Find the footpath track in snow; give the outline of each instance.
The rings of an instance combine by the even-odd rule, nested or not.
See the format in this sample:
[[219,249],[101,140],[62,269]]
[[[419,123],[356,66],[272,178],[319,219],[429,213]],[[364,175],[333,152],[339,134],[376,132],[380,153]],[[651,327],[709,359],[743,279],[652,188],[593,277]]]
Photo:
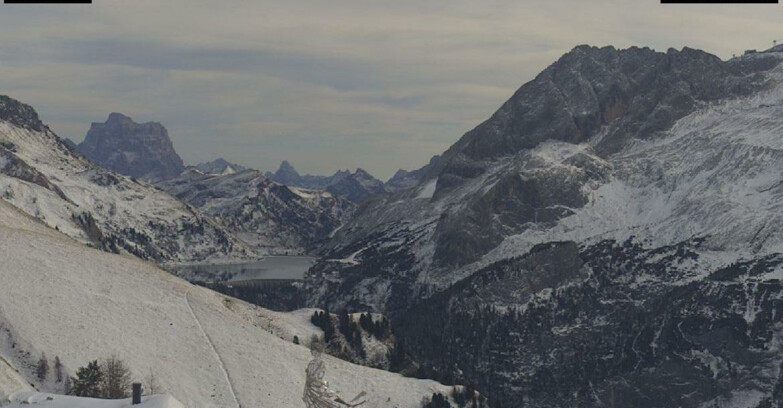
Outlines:
[[213,343],[208,333],[207,333],[193,309],[190,300],[190,295],[193,287],[188,289],[185,295],[185,301],[188,308],[199,329],[203,335],[216,358],[228,384],[228,388],[234,401],[236,408],[242,408],[237,396],[232,382],[223,360]]

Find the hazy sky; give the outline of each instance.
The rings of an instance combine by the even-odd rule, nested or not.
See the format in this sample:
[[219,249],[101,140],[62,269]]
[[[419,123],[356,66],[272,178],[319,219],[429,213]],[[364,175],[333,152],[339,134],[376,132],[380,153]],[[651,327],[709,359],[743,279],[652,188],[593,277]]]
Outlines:
[[303,173],[331,173],[338,169],[362,167],[384,180],[398,168],[418,168],[494,112],[518,87],[576,45],[649,46],[661,51],[688,46],[705,49],[725,59],[751,48],[764,49],[783,38],[783,5],[661,5],[658,0],[589,1],[583,0],[532,1],[430,0],[315,0],[95,0],[93,5],[0,5],[0,91],[34,106],[59,135],[81,141],[91,122],[104,121],[111,111],[123,112],[138,121],[160,121],[167,127],[178,152],[188,164],[220,157],[262,170],[275,169],[282,159],[288,159]]

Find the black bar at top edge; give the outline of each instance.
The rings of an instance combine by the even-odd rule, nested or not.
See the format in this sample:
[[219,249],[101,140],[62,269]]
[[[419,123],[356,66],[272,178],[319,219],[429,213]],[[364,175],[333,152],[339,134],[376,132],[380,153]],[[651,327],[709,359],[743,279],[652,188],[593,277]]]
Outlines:
[[92,4],[92,0],[4,0],[4,4]]
[[780,0],[660,0],[661,4],[778,4]]

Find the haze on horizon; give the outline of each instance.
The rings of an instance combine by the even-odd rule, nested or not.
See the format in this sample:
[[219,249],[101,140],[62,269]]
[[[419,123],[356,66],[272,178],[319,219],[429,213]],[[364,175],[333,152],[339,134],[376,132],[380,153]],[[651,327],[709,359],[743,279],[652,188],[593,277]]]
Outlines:
[[660,51],[687,46],[711,52],[725,59],[749,49],[768,49],[776,39],[783,43],[783,5],[660,5],[658,0],[590,1],[481,1],[450,0],[379,2],[336,0],[328,2],[291,0],[286,2],[230,0],[220,2],[200,0],[97,0],[91,5],[0,5],[0,92],[34,106],[57,134],[81,142],[91,122],[103,122],[111,111],[122,112],[140,122],[159,121],[167,127],[178,152],[189,165],[222,157],[249,167],[273,171],[282,160],[289,160],[301,173],[330,174],[339,169],[362,167],[383,180],[400,168],[417,169],[491,115],[517,88],[576,45],[648,46]]

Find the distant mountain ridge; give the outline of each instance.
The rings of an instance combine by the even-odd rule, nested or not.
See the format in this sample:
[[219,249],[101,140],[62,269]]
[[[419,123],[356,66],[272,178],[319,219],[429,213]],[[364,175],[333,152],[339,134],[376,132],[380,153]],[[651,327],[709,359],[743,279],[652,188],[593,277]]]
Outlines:
[[215,174],[220,175],[237,173],[247,169],[247,168],[238,164],[232,163],[222,158],[219,158],[210,162],[206,162],[197,164],[194,167],[205,173],[210,174]]
[[257,252],[263,254],[307,254],[316,252],[318,245],[346,222],[353,213],[355,206],[349,201],[322,190],[308,190],[281,184],[266,178],[257,170],[245,170],[238,172],[224,172],[220,174],[206,174],[195,168],[182,173],[179,177],[157,183],[160,187],[179,199],[193,206],[218,221]]
[[348,170],[339,170],[331,176],[300,175],[290,163],[284,160],[276,172],[267,172],[266,177],[283,184],[310,189],[324,189],[334,194],[345,198],[355,203],[361,203],[373,195],[387,192],[383,183],[361,168],[352,173]]
[[417,186],[424,178],[427,174],[436,164],[440,158],[440,155],[436,155],[430,159],[427,165],[415,170],[409,171],[399,169],[385,184],[386,190],[390,192],[400,192]]
[[142,181],[134,180],[102,167],[78,154],[63,140],[42,123],[32,107],[7,97],[0,97],[0,193],[0,197],[33,217],[81,242],[112,252],[133,254],[141,258],[161,263],[196,262],[219,259],[241,260],[256,257],[248,247],[212,220],[166,193]]
[[136,123],[131,118],[120,113],[111,113],[105,123],[93,123],[83,142],[77,146],[77,150],[87,158],[102,166],[128,176],[150,180],[158,180],[171,178],[180,174],[185,168],[183,161],[175,151],[166,129],[162,124],[156,122]]

